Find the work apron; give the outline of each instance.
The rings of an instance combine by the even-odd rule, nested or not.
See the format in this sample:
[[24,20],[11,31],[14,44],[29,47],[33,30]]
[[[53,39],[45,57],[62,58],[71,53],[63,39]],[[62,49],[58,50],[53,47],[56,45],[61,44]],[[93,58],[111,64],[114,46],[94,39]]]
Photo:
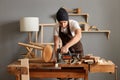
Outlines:
[[[59,27],[59,37],[61,38],[62,42],[62,46],[66,45],[73,37],[70,30],[69,25],[67,28],[67,32],[65,32],[67,33],[61,32],[61,27]],[[83,55],[83,49],[82,44],[79,40],[78,42],[69,48],[69,51],[72,53],[79,54],[80,59]]]

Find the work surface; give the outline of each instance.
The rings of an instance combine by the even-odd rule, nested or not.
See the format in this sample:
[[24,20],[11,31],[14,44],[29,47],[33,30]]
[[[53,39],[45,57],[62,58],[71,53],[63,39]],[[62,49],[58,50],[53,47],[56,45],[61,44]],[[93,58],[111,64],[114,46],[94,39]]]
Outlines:
[[29,62],[29,68],[20,65],[20,61],[17,61],[9,65],[8,66],[8,72],[15,75],[16,76],[16,80],[22,80],[21,77],[22,73],[24,75],[28,75],[29,73],[29,77],[36,78],[83,78],[84,80],[88,80],[88,73],[100,72],[115,73],[115,71],[116,67],[114,63],[110,62],[106,63],[99,64],[101,63],[93,64],[87,64],[83,63],[75,64],[64,64],[66,63],[62,64],[63,63],[56,64],[53,62],[47,63],[33,62]]

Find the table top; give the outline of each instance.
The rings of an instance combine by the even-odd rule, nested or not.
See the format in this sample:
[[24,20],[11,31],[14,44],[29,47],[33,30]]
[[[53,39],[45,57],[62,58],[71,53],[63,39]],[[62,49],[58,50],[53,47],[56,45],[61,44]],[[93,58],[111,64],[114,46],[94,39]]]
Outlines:
[[[47,62],[29,62],[29,68],[32,69],[51,69],[55,68],[58,69],[64,67],[83,67],[88,68],[88,64],[81,63],[81,64],[78,63],[77,65],[76,63],[74,64],[61,63],[49,62],[45,63]],[[20,66],[20,61],[16,61],[8,65],[8,67],[15,67]]]
[[[79,63],[75,64],[77,63],[72,64],[62,63],[49,62],[45,63],[47,62],[34,61],[30,61],[29,64],[29,69],[56,69],[67,68],[71,68],[75,67],[73,68],[82,67],[86,70],[90,72],[113,72],[114,73],[115,72],[115,68],[116,66],[113,62],[109,62],[109,64],[107,63],[102,64],[104,63],[101,64],[97,63],[98,64],[91,64]],[[8,65],[8,68],[15,67],[19,67],[20,65],[20,61],[18,61],[20,60],[16,61]]]

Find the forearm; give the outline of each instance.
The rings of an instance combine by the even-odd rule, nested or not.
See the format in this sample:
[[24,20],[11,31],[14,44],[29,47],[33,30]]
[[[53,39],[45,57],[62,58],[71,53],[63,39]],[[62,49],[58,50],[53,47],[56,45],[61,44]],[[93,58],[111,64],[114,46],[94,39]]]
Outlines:
[[78,42],[78,40],[79,42],[82,36],[81,31],[81,29],[77,30],[76,29],[75,36],[64,46],[68,48],[72,46]]
[[69,48],[70,47],[77,43],[79,40],[80,42],[81,37],[80,37],[76,35],[76,36],[73,37],[65,46]]
[[54,36],[54,51],[56,52],[59,47],[59,37],[58,36]]

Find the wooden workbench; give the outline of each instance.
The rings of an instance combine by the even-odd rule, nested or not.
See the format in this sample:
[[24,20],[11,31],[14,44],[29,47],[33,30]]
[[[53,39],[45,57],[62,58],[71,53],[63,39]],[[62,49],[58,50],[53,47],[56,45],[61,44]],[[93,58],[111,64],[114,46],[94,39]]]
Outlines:
[[[84,80],[88,80],[88,68],[89,68],[88,64],[58,64],[58,65],[56,68],[54,63],[31,63],[30,61],[29,66],[29,74],[30,78],[83,78]],[[27,71],[27,69],[23,67],[19,67],[20,63],[19,61],[13,63],[9,65],[8,66],[8,72],[15,75],[16,76],[16,80],[21,80],[21,74],[28,74]]]
[[29,78],[83,78],[84,80],[88,80],[88,72],[93,73],[101,72],[104,73],[110,73],[115,74],[115,80],[117,80],[117,66],[111,61],[106,62],[101,64],[102,63],[92,64],[87,64],[83,63],[79,64],[64,64],[66,63],[62,64],[64,63],[59,64],[56,66],[55,62],[51,62],[47,63],[36,61],[38,62],[34,61],[36,62],[32,61],[34,62],[29,61],[29,63],[28,67],[26,66],[21,66],[20,61],[17,61],[13,63],[8,65],[8,72],[15,75],[16,76],[16,80],[25,80],[20,77],[22,76],[20,75],[28,75],[27,78],[24,79],[27,80],[29,80]]

